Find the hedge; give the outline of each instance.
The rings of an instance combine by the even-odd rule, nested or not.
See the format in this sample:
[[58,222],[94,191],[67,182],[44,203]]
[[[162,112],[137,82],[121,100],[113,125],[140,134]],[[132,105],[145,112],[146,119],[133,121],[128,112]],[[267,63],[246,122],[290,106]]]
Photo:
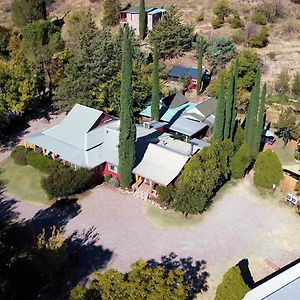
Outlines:
[[232,158],[231,163],[231,167],[232,177],[235,178],[242,178],[244,175],[252,160],[252,155],[251,150],[247,143],[243,143],[242,145]]
[[15,164],[20,165],[22,166],[27,165],[27,161],[26,156],[31,152],[23,146],[18,146],[16,147],[15,147],[11,154],[11,156]]
[[58,169],[54,171],[51,175],[47,177],[42,179],[41,182],[42,187],[45,191],[50,199],[70,196],[80,192],[82,192],[89,188],[90,184],[93,174],[91,170],[86,169],[82,168],[77,170],[71,168],[66,169]]
[[29,152],[26,157],[27,163],[29,165],[30,165],[35,168],[41,170],[41,171],[49,174],[53,172],[58,169],[63,169],[65,166],[63,164],[53,160],[46,156],[33,152]]

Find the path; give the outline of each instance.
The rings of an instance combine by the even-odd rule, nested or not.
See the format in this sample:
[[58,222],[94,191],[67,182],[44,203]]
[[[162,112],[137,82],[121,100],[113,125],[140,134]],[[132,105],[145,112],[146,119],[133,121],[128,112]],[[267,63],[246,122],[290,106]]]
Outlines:
[[38,132],[42,130],[42,129],[46,129],[56,125],[61,122],[65,115],[66,114],[63,113],[59,114],[50,114],[49,119],[43,118],[32,120],[28,122],[28,127],[14,136],[12,136],[10,140],[6,146],[1,146],[0,144],[0,163],[6,159],[10,154],[13,148],[22,141],[23,138],[27,136]]
[[[94,228],[101,238],[96,242],[105,249],[109,249],[113,254],[108,266],[124,271],[128,270],[131,263],[140,258],[147,259],[157,259],[174,251],[180,257],[193,257],[194,259],[207,261],[207,271],[211,274],[208,281],[209,290],[198,299],[212,299],[217,285],[221,281],[223,273],[229,268],[245,258],[249,259],[251,271],[255,281],[275,271],[272,266],[281,267],[299,257],[300,243],[298,236],[300,229],[300,219],[291,208],[270,199],[263,199],[253,192],[249,192],[249,183],[245,180],[232,187],[226,188],[207,212],[203,214],[195,225],[176,228],[163,228],[156,225],[147,214],[150,205],[135,198],[132,194],[120,192],[106,186],[97,187],[85,198],[79,201],[81,212],[68,222],[65,227],[65,235],[69,236],[76,230],[80,231]],[[26,202],[18,202],[15,209],[20,214],[20,218],[30,219],[41,208]]]

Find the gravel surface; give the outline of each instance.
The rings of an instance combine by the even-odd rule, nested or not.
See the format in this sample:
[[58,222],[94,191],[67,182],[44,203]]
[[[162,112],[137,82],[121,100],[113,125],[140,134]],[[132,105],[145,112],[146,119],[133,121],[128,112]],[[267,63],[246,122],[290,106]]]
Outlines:
[[[104,266],[116,268],[122,271],[127,271],[132,263],[139,258],[159,260],[163,256],[174,252],[180,257],[191,257],[196,260],[203,260],[207,261],[206,270],[210,275],[208,279],[209,290],[198,297],[200,299],[212,299],[216,288],[226,270],[245,258],[249,260],[249,266],[255,281],[273,272],[276,266],[281,267],[299,257],[300,243],[299,239],[300,221],[299,217],[292,208],[269,197],[259,197],[250,185],[250,180],[247,179],[223,190],[208,211],[204,213],[196,224],[174,228],[161,228],[157,226],[146,215],[149,204],[143,202],[129,193],[121,192],[104,185],[97,187],[78,202],[80,206],[72,216],[68,217],[57,214],[52,215],[54,224],[64,225],[65,236],[89,232],[86,242],[90,239],[92,235],[97,236],[93,245],[103,246],[99,250],[110,253],[108,263]],[[30,219],[38,212],[43,214],[43,208],[27,202],[22,201],[15,204],[14,211],[18,213],[21,219]],[[91,270],[104,265],[96,264],[88,266]],[[61,218],[67,218],[61,223]],[[50,209],[47,214],[51,216]]]

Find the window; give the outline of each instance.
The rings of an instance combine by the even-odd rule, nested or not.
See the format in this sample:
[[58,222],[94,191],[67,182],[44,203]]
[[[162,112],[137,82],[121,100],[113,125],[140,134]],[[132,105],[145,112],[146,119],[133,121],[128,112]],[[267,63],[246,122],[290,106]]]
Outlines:
[[134,21],[135,19],[135,14],[131,14],[131,21]]
[[112,172],[117,173],[117,167],[115,165],[109,164],[108,165],[108,170]]

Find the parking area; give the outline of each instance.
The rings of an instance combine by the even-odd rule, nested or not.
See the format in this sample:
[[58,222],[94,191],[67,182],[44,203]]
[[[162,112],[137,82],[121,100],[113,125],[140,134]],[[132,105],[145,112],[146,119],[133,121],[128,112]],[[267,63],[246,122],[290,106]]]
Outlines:
[[[299,237],[300,225],[300,218],[293,209],[269,194],[261,195],[251,186],[250,181],[246,179],[240,182],[228,185],[218,194],[214,203],[203,215],[186,220],[180,215],[163,211],[137,198],[133,194],[120,191],[104,185],[97,187],[79,200],[80,210],[64,223],[64,236],[71,236],[75,231],[80,232],[91,230],[100,237],[94,242],[113,253],[106,267],[112,267],[124,271],[128,270],[131,263],[139,258],[159,260],[163,256],[174,252],[180,257],[191,257],[196,260],[203,260],[207,261],[206,270],[210,275],[208,279],[208,290],[198,299],[212,299],[217,285],[221,281],[223,273],[229,268],[245,258],[249,260],[249,266],[255,281],[271,273],[277,268],[283,266],[299,257],[300,243]],[[21,219],[29,219],[45,208],[26,202],[22,201],[15,204],[14,210],[19,213]]]

